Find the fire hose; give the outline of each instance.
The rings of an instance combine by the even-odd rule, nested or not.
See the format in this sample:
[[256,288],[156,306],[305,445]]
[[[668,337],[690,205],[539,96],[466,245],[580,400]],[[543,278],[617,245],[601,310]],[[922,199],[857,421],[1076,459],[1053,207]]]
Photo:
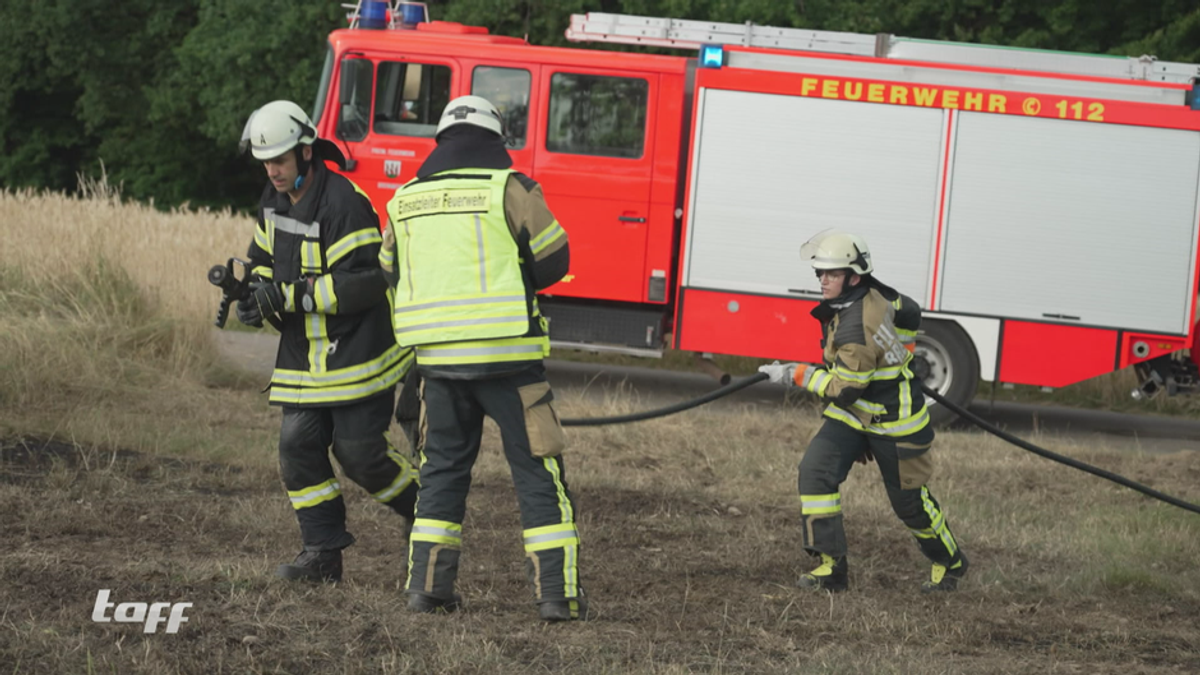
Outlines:
[[690,409],[718,399],[736,392],[768,378],[765,373],[759,373],[739,381],[730,383],[696,398],[661,408],[618,416],[605,417],[561,419],[561,425],[566,426],[597,426],[615,424],[621,424],[663,417]]
[[[1099,477],[1129,488],[1176,507],[1195,513],[1200,514],[1200,506],[1158,491],[1125,477],[1040,447],[1002,430],[961,407],[949,401],[922,383],[922,391],[940,404],[981,429],[1011,444],[1044,458]],[[661,408],[617,416],[588,418],[572,418],[560,420],[563,426],[596,426],[636,422],[675,414],[711,402],[768,379],[766,373],[758,373],[752,376],[733,382],[696,398]]]

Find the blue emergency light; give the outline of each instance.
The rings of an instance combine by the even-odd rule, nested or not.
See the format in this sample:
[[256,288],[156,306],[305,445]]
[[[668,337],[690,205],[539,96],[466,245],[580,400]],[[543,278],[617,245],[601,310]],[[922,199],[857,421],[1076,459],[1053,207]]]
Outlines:
[[427,4],[423,2],[407,2],[399,0],[360,0],[357,27],[363,29],[373,29],[377,30],[390,28],[413,29],[420,23],[425,23],[429,21]]
[[724,55],[723,45],[702,45],[700,51],[700,63],[701,67],[712,68],[719,68],[723,67]]
[[378,30],[387,28],[387,19],[388,5],[386,1],[380,0],[365,0],[361,5],[358,28],[365,29]]
[[404,26],[409,27],[413,27],[417,24],[428,21],[427,11],[427,7],[424,3],[416,2],[398,2],[401,13],[401,21]]

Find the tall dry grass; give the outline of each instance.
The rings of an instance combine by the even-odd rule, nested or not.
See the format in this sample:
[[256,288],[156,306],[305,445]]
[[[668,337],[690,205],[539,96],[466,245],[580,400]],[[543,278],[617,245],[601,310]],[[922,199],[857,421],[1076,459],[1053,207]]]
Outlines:
[[[0,437],[22,434],[53,435],[146,450],[186,451],[195,444],[214,441],[203,432],[216,424],[206,413],[213,397],[240,395],[211,389],[212,385],[244,386],[249,378],[224,364],[211,324],[220,292],[205,281],[208,267],[219,259],[244,251],[252,228],[249,219],[224,212],[175,210],[165,213],[143,204],[123,203],[118,190],[103,177],[82,180],[79,196],[29,191],[0,190],[0,316],[0,427]],[[201,422],[189,429],[184,420]]]
[[131,281],[168,316],[196,325],[214,320],[219,291],[205,281],[209,267],[232,256],[243,257],[253,234],[251,218],[228,211],[190,210],[186,206],[163,212],[150,205],[122,200],[118,186],[110,184],[105,173],[97,177],[81,176],[77,196],[28,190],[0,190],[0,264],[19,268],[24,276],[35,282],[60,277],[102,258],[125,272]]

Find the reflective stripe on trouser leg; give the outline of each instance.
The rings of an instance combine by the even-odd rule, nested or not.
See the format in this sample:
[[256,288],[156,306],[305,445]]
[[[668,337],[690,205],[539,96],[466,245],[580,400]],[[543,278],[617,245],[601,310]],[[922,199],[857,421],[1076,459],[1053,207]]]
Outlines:
[[406,587],[409,592],[424,594],[448,600],[453,594],[462,543],[461,524],[451,522],[420,518],[416,518],[410,535],[409,574]]
[[395,479],[384,489],[372,494],[375,500],[387,505],[399,514],[410,518],[414,516],[416,499],[419,486],[419,470],[388,441],[388,447],[387,456],[398,468]]
[[336,550],[351,545],[354,539],[345,526],[345,508],[340,485],[336,479],[328,457],[328,448],[332,440],[333,425],[328,409],[310,408],[283,408],[279,448],[281,478],[297,516],[304,548],[311,551]]
[[417,472],[409,460],[397,451],[387,437],[394,406],[394,391],[390,389],[383,393],[353,404],[332,408],[330,412],[334,425],[333,450],[347,477],[369,492],[375,500],[388,506],[401,515],[411,519],[416,497]]
[[958,545],[946,521],[944,513],[937,502],[929,492],[927,486],[919,489],[923,513],[929,524],[925,527],[914,527],[910,524],[909,529],[916,539],[924,555],[932,561],[940,564],[949,565],[953,562],[958,552]]
[[802,511],[802,515],[835,514],[841,512],[841,498],[840,493],[831,493],[833,494],[813,495],[800,494]]
[[933,562],[949,566],[954,562],[958,552],[958,544],[948,526],[944,512],[925,484],[904,490],[902,485],[906,479],[902,474],[904,462],[909,462],[909,480],[924,480],[928,475],[931,465],[913,474],[912,462],[927,457],[935,435],[930,427],[911,435],[895,439],[878,439],[871,445],[893,509],[915,538],[923,554]]
[[579,535],[573,522],[527,529],[523,533],[526,556],[526,571],[534,590],[536,600],[553,600],[581,596],[578,568]]
[[500,428],[505,453],[517,493],[526,550],[526,567],[537,601],[550,601],[579,597],[584,594],[578,569],[579,537],[576,527],[576,508],[568,486],[562,457],[536,457],[532,454],[526,422],[525,407],[521,400],[519,388],[545,381],[544,370],[538,367],[515,375],[476,382],[472,385],[479,403]]
[[453,597],[461,546],[461,524],[465,516],[466,502],[471,480],[471,469],[478,453],[482,433],[483,411],[474,400],[469,382],[426,377],[423,384],[426,442],[421,456],[420,481],[413,531],[410,536],[409,574],[406,586],[407,592],[428,595],[445,600]]
[[305,549],[319,551],[345,548],[354,542],[353,536],[345,530],[346,515],[344,501],[337,482],[332,480],[332,485],[312,488],[316,493],[326,493],[316,499],[311,498],[312,493],[303,497],[289,490],[289,496],[295,508],[303,543]]
[[834,557],[844,557],[847,551],[839,493],[822,495],[800,495],[801,509],[802,544],[806,550],[821,552]]
[[844,481],[854,462],[869,446],[865,435],[836,420],[826,420],[807,448],[799,466],[798,489],[800,495],[802,542],[805,549],[812,553],[822,553],[835,557],[844,557],[847,551],[841,504],[840,486]]
[[925,486],[918,489],[898,491],[889,489],[889,497],[895,510],[916,540],[923,554],[933,562],[950,566],[958,553],[958,543],[949,528],[943,511]]
[[[365,471],[352,477],[369,492],[374,500],[387,506],[400,515],[409,518],[413,518],[419,483],[418,471],[407,458],[397,451],[388,439],[384,438],[377,446],[384,450],[382,456],[374,455]],[[347,475],[351,473],[347,467]]]
[[302,488],[298,490],[289,490],[288,495],[294,509],[299,510],[315,507],[325,502],[333,501],[341,497],[340,483],[335,479],[330,479],[319,484]]

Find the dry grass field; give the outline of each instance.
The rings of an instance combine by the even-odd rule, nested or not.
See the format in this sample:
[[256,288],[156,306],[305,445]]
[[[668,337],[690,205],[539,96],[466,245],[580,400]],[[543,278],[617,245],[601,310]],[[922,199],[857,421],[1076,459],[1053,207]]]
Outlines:
[[[272,577],[274,566],[296,554],[299,533],[276,472],[277,419],[251,378],[221,364],[209,325],[218,294],[203,279],[209,265],[244,250],[250,222],[230,214],[161,213],[98,194],[88,199],[2,193],[0,208],[0,542],[0,673],[930,673],[1200,673],[1200,518],[978,434],[941,434],[933,487],[972,562],[972,574],[959,592],[925,597],[916,590],[928,569],[903,526],[891,515],[874,465],[856,466],[843,490],[851,552],[851,592],[835,595],[801,592],[791,582],[811,564],[798,548],[795,467],[819,420],[805,405],[768,411],[694,412],[628,426],[571,429],[566,474],[579,503],[583,582],[593,600],[593,622],[547,626],[538,621],[524,577],[516,502],[493,428],[489,428],[469,503],[461,581],[467,609],[454,616],[414,616],[403,611],[404,545],[397,519],[354,486],[345,490],[351,528],[360,541],[346,552],[346,581],[334,587],[287,584]],[[1054,442],[1050,447],[1192,501],[1200,501],[1200,454],[1120,454]],[[112,601],[193,602],[178,634],[146,634],[135,624],[93,623],[90,616],[99,589],[112,589]],[[614,391],[606,406],[566,398],[565,417],[628,413],[634,405]]]

